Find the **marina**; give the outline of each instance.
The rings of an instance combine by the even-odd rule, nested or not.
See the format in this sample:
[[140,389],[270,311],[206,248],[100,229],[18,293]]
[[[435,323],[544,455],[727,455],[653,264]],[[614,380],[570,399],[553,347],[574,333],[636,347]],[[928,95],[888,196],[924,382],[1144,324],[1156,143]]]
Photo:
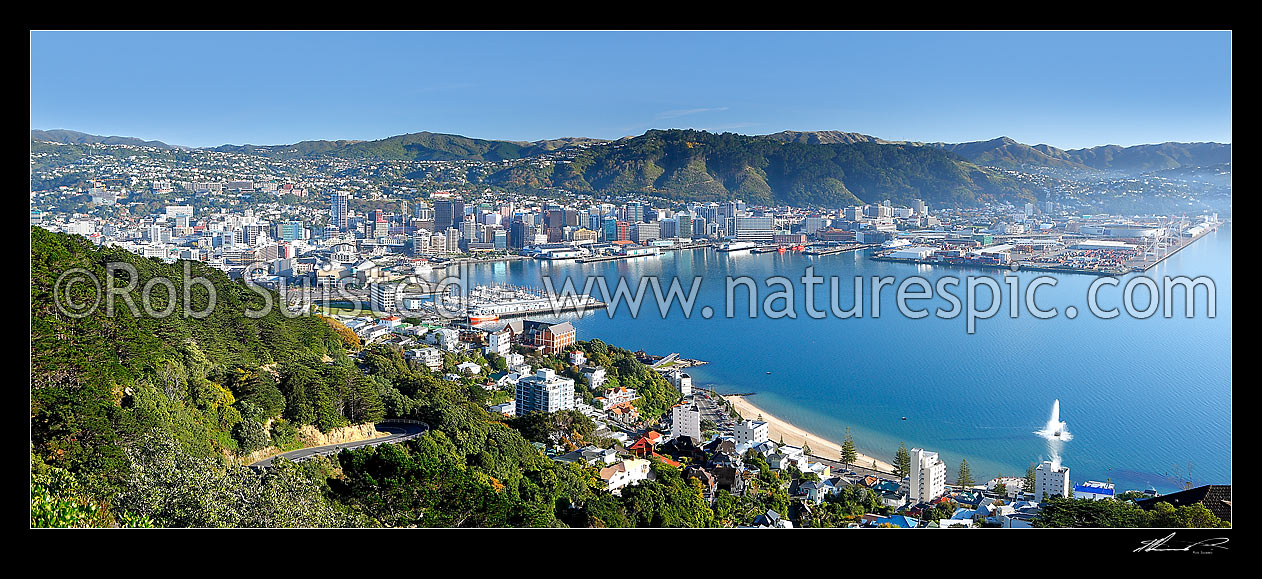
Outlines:
[[494,322],[503,318],[520,317],[538,314],[549,314],[554,315],[565,312],[583,312],[587,310],[604,308],[606,304],[588,295],[557,296],[540,289],[505,284],[475,285],[464,296],[454,292],[443,295],[441,299],[442,309],[448,312],[465,312],[471,324]]

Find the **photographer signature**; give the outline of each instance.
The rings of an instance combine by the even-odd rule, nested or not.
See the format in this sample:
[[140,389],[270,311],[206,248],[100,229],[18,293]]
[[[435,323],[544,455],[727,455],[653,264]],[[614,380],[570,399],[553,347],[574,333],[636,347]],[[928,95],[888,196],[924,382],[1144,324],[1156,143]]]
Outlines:
[[[1225,544],[1230,540],[1225,537],[1220,537],[1202,540],[1194,543],[1189,544],[1183,547],[1164,547],[1175,535],[1175,533],[1171,533],[1163,538],[1145,541],[1133,552],[1156,552],[1171,551],[1204,553],[1211,549],[1226,549]],[[1195,550],[1198,546],[1200,549]]]

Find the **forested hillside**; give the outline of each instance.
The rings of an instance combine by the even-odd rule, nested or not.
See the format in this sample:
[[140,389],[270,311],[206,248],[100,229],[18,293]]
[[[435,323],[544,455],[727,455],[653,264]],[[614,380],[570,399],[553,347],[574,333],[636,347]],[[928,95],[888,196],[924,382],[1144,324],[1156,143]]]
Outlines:
[[[105,283],[108,263],[125,263],[136,269],[136,279],[119,279],[115,286],[143,288],[156,278],[172,280],[176,313],[184,308],[183,262],[166,264],[116,249],[94,247],[84,238],[32,228],[31,434],[32,526],[56,526],[593,526],[715,524],[711,509],[674,466],[654,465],[658,476],[620,499],[604,490],[594,468],[554,462],[530,443],[548,439],[576,447],[592,439],[593,423],[578,412],[538,415],[510,421],[483,408],[487,391],[474,379],[452,382],[439,376],[461,360],[451,355],[438,373],[405,359],[396,347],[374,346],[350,359],[338,331],[322,317],[288,317],[276,310],[255,319],[243,314],[263,307],[264,296],[204,265],[189,263],[191,278],[204,277],[215,289],[213,309],[206,287],[190,285],[190,310],[210,312],[204,317],[133,315],[120,296],[111,317],[102,305],[85,317],[57,309],[53,291],[67,292],[62,274],[78,267]],[[338,457],[295,464],[283,460],[265,474],[241,466],[240,456],[268,445],[293,446],[296,428],[307,425],[322,429],[401,416],[426,422],[430,433],[408,443],[342,452]],[[659,417],[679,396],[625,350],[591,343],[590,355],[609,362],[614,378],[645,391],[644,413]],[[89,304],[95,299],[89,283],[76,283],[68,292],[74,303]],[[159,312],[170,306],[164,286],[155,285],[151,307]],[[559,356],[537,359],[541,366],[562,367]],[[139,290],[130,295],[142,307]]]
[[[125,447],[155,432],[176,441],[181,449],[199,457],[245,454],[268,444],[273,436],[290,434],[293,427],[310,424],[326,429],[358,421],[360,408],[345,401],[358,395],[366,406],[374,395],[353,380],[354,372],[333,329],[319,317],[288,318],[276,309],[255,320],[244,313],[263,309],[264,297],[215,269],[197,263],[166,264],[113,248],[95,248],[84,238],[32,228],[31,342],[32,453],[48,463],[81,474],[95,490],[117,489],[127,474]],[[99,295],[92,283],[68,284],[69,276],[56,288],[59,276],[77,267],[107,285],[106,264],[127,264],[138,274],[135,279],[121,269],[116,275],[115,288],[135,287],[127,295],[135,311],[122,296],[115,297],[111,316],[107,299],[87,316],[58,308],[52,292],[69,288],[72,301],[90,305]],[[151,310],[160,313],[174,306],[171,316],[152,317],[143,310],[142,289],[152,282]],[[214,288],[213,310],[207,286],[189,283],[185,301],[184,265],[190,266],[189,279],[204,277]],[[205,316],[183,315],[185,302],[192,313],[206,312]],[[154,279],[170,280],[172,291]]]
[[933,147],[865,142],[821,144],[691,130],[656,131],[577,153],[572,162],[546,166],[518,165],[493,174],[491,181],[510,186],[554,187],[611,194],[630,193],[654,195],[683,200],[712,201],[739,199],[752,203],[834,207],[889,200],[903,204],[919,198],[934,205],[967,205],[988,201],[1022,202],[1035,199],[1033,190],[997,171],[979,167],[954,154]]

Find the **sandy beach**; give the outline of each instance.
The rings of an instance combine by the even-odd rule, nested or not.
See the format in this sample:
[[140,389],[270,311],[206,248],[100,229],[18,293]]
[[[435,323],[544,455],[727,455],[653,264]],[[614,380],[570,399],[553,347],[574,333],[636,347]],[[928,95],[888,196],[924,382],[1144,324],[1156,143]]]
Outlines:
[[[755,406],[742,396],[729,395],[724,397],[745,419],[760,419],[768,423],[769,439],[774,442],[779,442],[782,438],[787,445],[801,446],[808,442],[814,456],[836,461],[840,458],[842,445],[819,437],[778,418]],[[875,459],[858,452],[856,466],[871,468]],[[892,473],[895,468],[886,461],[875,460],[876,466],[875,470]]]

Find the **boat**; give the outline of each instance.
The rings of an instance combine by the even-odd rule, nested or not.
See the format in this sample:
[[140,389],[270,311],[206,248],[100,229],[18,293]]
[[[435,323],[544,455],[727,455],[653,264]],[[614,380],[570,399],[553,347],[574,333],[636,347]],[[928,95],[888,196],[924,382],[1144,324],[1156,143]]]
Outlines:
[[911,241],[904,239],[894,239],[882,243],[881,248],[884,249],[892,249],[906,246],[911,245]]
[[489,308],[472,308],[469,314],[469,323],[472,325],[499,321],[499,315]]
[[749,242],[730,242],[724,244],[716,249],[717,252],[731,252],[745,250],[754,248],[756,244]]

